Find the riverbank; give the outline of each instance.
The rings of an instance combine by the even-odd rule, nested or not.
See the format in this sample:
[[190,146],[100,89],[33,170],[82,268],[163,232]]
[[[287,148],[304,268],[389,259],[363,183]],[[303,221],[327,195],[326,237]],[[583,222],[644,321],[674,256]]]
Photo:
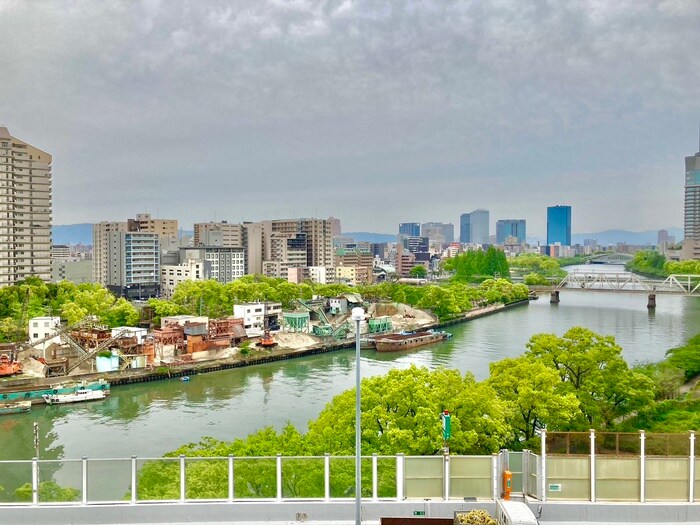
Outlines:
[[[339,341],[324,341],[296,348],[278,346],[271,349],[259,349],[252,347],[249,354],[245,355],[238,352],[233,356],[221,359],[206,360],[160,366],[151,368],[129,369],[122,371],[80,374],[61,377],[24,379],[12,381],[12,385],[3,384],[0,388],[0,394],[11,391],[21,385],[23,387],[33,386],[40,387],[66,381],[93,381],[102,379],[110,383],[112,387],[188,376],[230,369],[239,368],[316,355],[355,347],[355,337]],[[528,299],[507,304],[499,303],[475,309],[448,320],[438,321],[422,326],[420,330],[436,329],[463,323],[504,311],[527,305]]]

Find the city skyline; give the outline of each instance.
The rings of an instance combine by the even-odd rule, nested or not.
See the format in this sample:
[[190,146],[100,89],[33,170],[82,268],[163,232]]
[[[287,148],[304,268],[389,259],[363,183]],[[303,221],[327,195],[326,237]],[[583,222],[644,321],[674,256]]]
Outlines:
[[514,1],[491,5],[434,2],[390,7],[372,2],[301,1],[197,4],[148,2],[48,3],[2,2],[0,29],[13,46],[0,60],[4,76],[0,96],[4,102],[2,126],[54,155],[54,224],[108,221],[146,211],[157,217],[176,217],[184,224],[224,219],[235,222],[287,217],[340,217],[346,231],[373,231],[376,224],[392,225],[407,216],[419,222],[440,221],[456,223],[463,210],[486,208],[493,218],[526,217],[530,235],[542,237],[546,229],[545,206],[564,201],[575,207],[577,231],[598,231],[615,228],[639,231],[680,226],[683,222],[683,158],[695,153],[700,105],[695,92],[700,73],[699,5],[691,1],[637,2],[633,7],[589,2],[530,7]]

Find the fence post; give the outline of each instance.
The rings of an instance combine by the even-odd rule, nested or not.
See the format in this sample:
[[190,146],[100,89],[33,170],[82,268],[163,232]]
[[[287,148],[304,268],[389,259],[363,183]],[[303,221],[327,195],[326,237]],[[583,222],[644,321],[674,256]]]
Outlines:
[[32,505],[38,505],[39,497],[38,491],[39,489],[39,479],[38,460],[37,456],[32,459]]
[[184,503],[186,498],[186,472],[185,455],[179,455],[180,462],[179,460],[180,466],[180,503]]
[[82,505],[87,505],[88,497],[87,490],[88,492],[87,479],[87,457],[83,455],[82,460]]
[[494,501],[497,501],[499,497],[498,491],[499,487],[498,476],[498,470],[499,454],[492,454],[491,466],[492,474],[492,497]]
[[378,498],[378,471],[377,454],[373,452],[372,457],[372,497],[375,502]]
[[590,429],[590,487],[591,495],[590,502],[596,502],[596,465],[595,446],[595,442],[596,438],[594,429]]
[[325,452],[324,459],[324,497],[325,501],[330,501],[330,454]]
[[277,497],[277,501],[282,501],[282,458],[281,454],[277,454],[276,461],[276,475]]
[[131,457],[131,504],[136,504],[137,500],[137,458],[134,454]]
[[695,432],[690,430],[690,434],[689,438],[690,442],[689,467],[689,502],[694,503],[695,470]]
[[644,430],[640,430],[640,494],[640,502],[643,503],[645,502],[645,442],[646,438]]
[[541,431],[541,481],[542,501],[545,502],[547,501],[547,480],[546,457],[546,437],[547,431],[543,428]]
[[228,455],[228,499],[229,503],[233,502],[234,496],[234,455]]
[[450,459],[449,454],[443,454],[443,498],[445,501],[449,501],[450,489]]
[[401,502],[405,498],[404,494],[405,490],[404,484],[405,470],[405,457],[403,453],[399,453],[396,457],[396,477],[397,497],[397,501]]

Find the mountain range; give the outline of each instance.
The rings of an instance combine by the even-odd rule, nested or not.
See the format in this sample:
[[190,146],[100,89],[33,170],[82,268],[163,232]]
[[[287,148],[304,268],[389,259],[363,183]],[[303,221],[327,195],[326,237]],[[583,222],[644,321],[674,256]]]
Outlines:
[[[607,230],[601,232],[572,234],[572,244],[583,244],[585,239],[595,239],[599,245],[607,246],[622,243],[633,245],[655,245],[657,241],[658,230],[635,232],[624,230]],[[88,223],[65,225],[56,225],[52,227],[53,244],[82,244],[87,245],[92,244],[92,224]],[[342,236],[351,237],[358,242],[369,242],[376,243],[396,241],[396,234],[391,234],[368,232],[344,232]],[[676,242],[682,240],[684,231],[680,228],[666,228],[669,234],[675,237]],[[544,239],[527,237],[530,244],[544,244]]]

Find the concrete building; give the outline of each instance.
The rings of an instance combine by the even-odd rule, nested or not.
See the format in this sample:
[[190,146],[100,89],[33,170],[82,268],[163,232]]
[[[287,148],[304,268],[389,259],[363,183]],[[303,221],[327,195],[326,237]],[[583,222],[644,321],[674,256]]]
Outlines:
[[275,330],[279,328],[279,319],[282,312],[281,307],[281,303],[265,302],[259,302],[255,303],[234,304],[234,317],[243,319],[246,331],[249,336],[259,335],[266,329]]
[[47,282],[51,279],[51,259],[50,254],[51,242],[52,206],[52,155],[11,135],[6,127],[0,127],[0,287],[10,285],[33,275]]
[[420,236],[429,238],[431,244],[449,244],[454,242],[454,224],[450,223],[434,222],[421,223],[421,227]]
[[362,284],[371,284],[373,280],[373,267],[371,266],[336,266],[335,270],[336,272],[335,276],[336,282],[346,284],[352,286],[356,286]]
[[206,265],[205,261],[197,259],[189,259],[181,264],[175,265],[161,265],[161,297],[165,299],[171,299],[176,287],[181,283],[187,281],[198,281],[207,279]]
[[93,225],[93,277],[96,282],[106,285],[108,280],[109,266],[110,262],[109,249],[109,237],[110,233],[127,232],[127,222],[121,222],[103,221]]
[[310,280],[316,283],[323,284],[330,284],[335,283],[335,267],[316,266],[312,266],[308,267],[309,277]]
[[220,235],[221,242],[220,246],[229,247],[243,248],[245,244],[245,228],[243,224],[229,223],[225,221],[220,222],[198,223],[194,223],[194,231],[193,246],[207,246],[220,245],[213,241]]
[[682,259],[693,259],[700,260],[700,149],[696,154],[685,158],[685,181],[684,204],[684,237],[681,255]]
[[502,245],[506,244],[507,238],[512,237],[516,238],[517,242],[508,244],[526,244],[526,221],[523,219],[507,219],[505,220],[498,220],[496,223],[496,244]]
[[419,253],[423,252],[428,253],[430,248],[429,238],[425,237],[420,237],[404,236],[401,243],[405,249],[412,253]]
[[204,272],[203,279],[213,279],[220,283],[225,284],[233,281],[245,275],[245,250],[242,248],[215,246],[199,246],[197,247],[186,247],[180,248],[180,264],[185,264],[189,261],[198,261],[204,263],[203,270]]
[[564,246],[571,246],[571,206],[556,205],[558,206],[547,207],[547,245],[553,245],[558,243]]
[[30,346],[42,352],[42,357],[46,357],[43,353],[51,344],[61,344],[60,337],[57,333],[61,323],[59,317],[38,317],[29,319],[28,327],[28,331]]
[[66,259],[62,258],[56,258],[51,261],[52,267],[52,282],[70,281],[77,284],[94,282],[93,271],[93,262],[90,260],[71,258]]
[[106,282],[102,283],[115,295],[129,299],[144,299],[160,296],[160,238],[157,233],[116,231],[108,234]]
[[[286,219],[262,221],[263,260],[275,261],[277,254],[273,250],[273,238],[299,239],[298,234],[305,234],[306,262],[305,266],[333,266],[333,250],[331,228],[331,223],[328,219],[301,218],[297,219]],[[249,239],[248,245],[252,244]]]

